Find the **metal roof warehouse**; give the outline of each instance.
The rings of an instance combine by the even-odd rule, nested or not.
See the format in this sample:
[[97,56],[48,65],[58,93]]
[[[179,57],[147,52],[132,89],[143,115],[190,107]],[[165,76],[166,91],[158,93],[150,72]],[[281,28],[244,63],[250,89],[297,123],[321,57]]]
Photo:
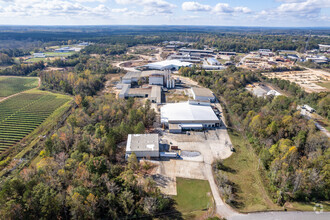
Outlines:
[[181,127],[189,130],[189,125],[193,125],[192,129],[198,127],[206,128],[207,127],[220,127],[220,119],[216,115],[211,107],[209,103],[200,104],[193,102],[184,102],[182,103],[171,103],[164,105],[161,109],[161,123],[167,126],[171,124],[181,124],[180,128]]

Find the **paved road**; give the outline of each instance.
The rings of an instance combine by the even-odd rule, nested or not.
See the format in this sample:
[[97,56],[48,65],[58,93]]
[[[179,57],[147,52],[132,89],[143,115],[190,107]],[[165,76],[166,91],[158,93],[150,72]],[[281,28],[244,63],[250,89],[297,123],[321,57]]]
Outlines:
[[330,212],[317,213],[315,212],[300,212],[294,211],[292,212],[262,212],[258,213],[240,214],[229,217],[226,218],[229,220],[326,220],[330,219]]
[[206,164],[205,162],[205,173],[204,173],[207,178],[209,182],[210,186],[212,192],[216,207],[216,212],[220,215],[227,218],[235,217],[236,216],[240,214],[231,208],[231,207],[224,203],[220,196],[217,185],[216,185],[213,174],[212,173],[212,167],[210,164]]
[[[297,108],[300,110],[300,114],[304,116],[308,119],[312,119],[315,125],[319,130],[330,138],[330,132],[315,120],[314,116],[305,109],[300,109],[300,107]],[[322,118],[322,117],[318,115],[315,113],[314,113],[318,118]]]

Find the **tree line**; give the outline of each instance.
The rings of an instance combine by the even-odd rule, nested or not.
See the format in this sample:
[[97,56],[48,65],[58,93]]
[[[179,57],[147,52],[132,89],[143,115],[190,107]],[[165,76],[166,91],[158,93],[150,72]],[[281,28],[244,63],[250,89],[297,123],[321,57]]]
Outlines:
[[[297,94],[299,96],[284,96],[261,98],[255,97],[244,88],[249,83],[264,81],[260,73],[245,70],[231,67],[221,72],[208,72],[194,68],[184,68],[179,71],[185,76],[189,76],[203,85],[212,89],[217,96],[222,100],[228,112],[224,112],[228,125],[242,133],[249,142],[259,157],[267,174],[265,177],[269,182],[269,190],[275,202],[282,205],[287,201],[308,201],[329,200],[330,186],[327,163],[330,153],[328,146],[330,146],[329,139],[322,132],[318,131],[313,121],[305,118],[297,110],[297,106],[300,101],[304,102],[309,99],[314,100],[316,104],[323,102],[325,97],[329,102],[329,93],[325,94],[306,94],[294,84],[287,82],[272,80],[276,83],[284,90],[288,89],[288,93]],[[326,108],[329,113],[329,104]],[[229,190],[229,188],[224,188],[224,190]]]

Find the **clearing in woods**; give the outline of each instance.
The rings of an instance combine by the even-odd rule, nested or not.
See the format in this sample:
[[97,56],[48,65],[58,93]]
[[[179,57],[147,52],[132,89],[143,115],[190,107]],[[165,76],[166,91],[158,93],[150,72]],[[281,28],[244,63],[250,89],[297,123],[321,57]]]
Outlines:
[[32,90],[30,91],[24,92],[15,96],[0,102],[0,154],[8,149],[13,146],[20,141],[47,119],[54,111],[66,103],[72,100],[69,96],[42,91],[36,90]]
[[36,77],[10,77],[2,76],[4,77],[0,77],[0,101],[1,99],[2,98],[7,97],[14,94],[24,91],[34,88],[38,87],[39,79]]

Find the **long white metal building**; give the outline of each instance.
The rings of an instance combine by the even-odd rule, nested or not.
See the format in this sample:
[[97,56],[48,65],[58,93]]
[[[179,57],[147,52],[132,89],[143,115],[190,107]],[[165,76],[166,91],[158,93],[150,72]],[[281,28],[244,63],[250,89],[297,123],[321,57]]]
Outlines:
[[177,70],[181,67],[191,67],[193,64],[189,62],[183,62],[179,60],[166,60],[162,61],[153,63],[150,63],[144,66],[145,67],[148,69],[159,70]]

